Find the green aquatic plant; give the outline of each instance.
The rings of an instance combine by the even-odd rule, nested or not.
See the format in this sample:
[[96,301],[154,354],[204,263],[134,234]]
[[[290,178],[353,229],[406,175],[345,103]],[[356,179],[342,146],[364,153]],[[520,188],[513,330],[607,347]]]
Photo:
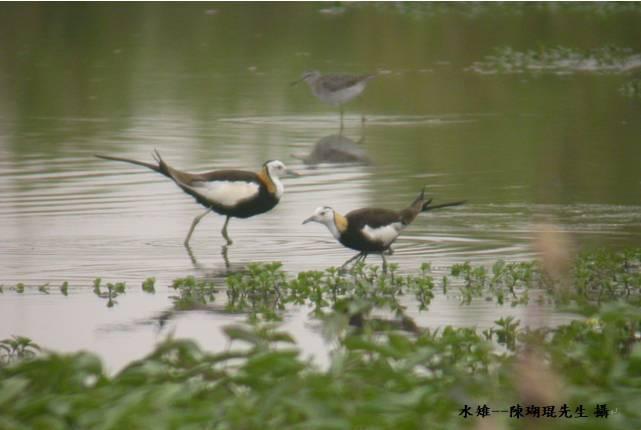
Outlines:
[[217,354],[206,353],[190,340],[166,340],[146,357],[131,364],[113,377],[108,376],[95,356],[85,353],[67,355],[51,354],[0,371],[2,423],[8,426],[34,425],[46,419],[48,428],[254,428],[325,428],[329,426],[343,428],[403,428],[409,425],[438,420],[452,424],[457,422],[456,410],[458,403],[450,391],[472,386],[480,379],[486,380],[492,356],[491,348],[469,330],[446,329],[442,333],[430,332],[414,339],[392,333],[374,337],[367,335],[349,335],[342,342],[327,370],[321,370],[311,363],[301,359],[291,337],[270,325],[253,327],[233,326],[225,329],[233,349]]
[[[419,276],[407,276],[406,281],[409,291],[413,292],[416,299],[419,305],[419,310],[427,310],[434,296],[435,283],[433,278],[430,274],[431,269],[431,265],[427,263],[423,263],[420,268]],[[443,285],[445,292],[447,286]]]
[[[377,267],[359,265],[353,273],[345,274],[335,268],[300,273],[290,278],[278,263],[254,264],[245,272],[232,275],[224,292],[210,281],[191,277],[174,280],[172,287],[180,293],[173,298],[179,310],[209,306],[219,293],[233,300],[233,311],[248,312],[250,324],[238,324],[223,328],[229,341],[222,352],[204,352],[193,340],[167,339],[145,358],[133,362],[115,375],[109,375],[96,356],[86,353],[65,354],[43,353],[26,338],[14,338],[0,342],[0,428],[72,428],[95,429],[143,428],[259,428],[263,429],[304,428],[371,429],[412,428],[465,429],[486,418],[473,414],[484,404],[502,419],[499,410],[531,405],[571,405],[572,414],[579,410],[584,418],[540,421],[548,429],[635,429],[641,426],[638,400],[641,396],[641,314],[638,310],[640,291],[641,249],[616,252],[597,251],[578,255],[566,279],[551,280],[535,262],[497,262],[490,267],[464,263],[450,268],[450,276],[443,278],[442,288],[452,294],[527,306],[527,293],[535,290],[588,317],[555,327],[530,328],[513,317],[501,317],[489,329],[443,327],[434,330],[420,327],[406,314],[402,297],[413,296],[419,308],[426,311],[437,287],[431,266],[425,263],[416,274],[400,274],[396,266],[384,273]],[[267,320],[279,320],[291,305],[310,306],[333,350],[323,367],[301,356],[291,335]],[[105,294],[99,279],[94,285],[98,294]],[[508,422],[516,428],[526,428],[516,419]],[[125,291],[123,286],[112,285],[111,292]],[[462,417],[468,406],[474,417]],[[606,419],[602,413],[609,408],[613,413]]]
[[509,46],[496,47],[492,53],[486,56],[483,60],[474,62],[467,70],[481,74],[509,74],[532,73],[548,73],[565,74],[581,72],[604,73],[621,73],[638,68],[641,61],[641,54],[629,48],[606,45],[601,47],[583,51],[578,49],[561,46],[550,47],[542,46],[538,49],[532,49],[524,51],[519,51]]
[[626,97],[634,99],[638,99],[641,98],[641,78],[634,78],[626,82],[619,88],[619,92]]
[[[601,18],[633,15],[641,13],[641,8],[637,2],[501,2],[493,3],[471,2],[459,3],[437,2],[380,2],[375,4],[378,9],[389,11],[409,16],[416,19],[438,19],[460,17],[470,20],[496,19],[498,17],[519,17],[535,14],[546,17],[550,20],[569,17],[580,14],[586,18]],[[346,3],[346,7],[358,7]]]
[[262,264],[258,263],[252,263],[247,266],[246,272],[233,274],[226,279],[226,290],[227,300],[226,309],[231,312],[248,312],[251,318],[255,318],[261,315],[267,319],[279,319],[281,314],[285,309],[289,294],[288,282],[280,262]]
[[495,334],[497,338],[497,342],[506,346],[510,350],[514,351],[516,347],[517,333],[520,321],[511,316],[506,317],[502,317],[495,321],[495,324],[499,327],[493,330],[493,334]]
[[61,285],[60,288],[60,292],[65,296],[69,295],[68,294],[68,288],[69,286],[68,281],[64,281]]
[[[385,429],[402,428],[466,429],[493,419],[476,415],[477,406],[489,405],[495,417],[509,419],[498,411],[514,405],[546,404],[540,396],[557,399],[554,403],[583,407],[586,419],[541,419],[541,425],[553,429],[637,429],[641,423],[641,412],[638,407],[641,385],[638,376],[641,369],[640,315],[635,305],[615,303],[604,306],[593,318],[543,330],[520,329],[513,318],[500,319],[492,329],[480,334],[473,328],[444,327],[436,330],[421,330],[408,334],[392,328],[382,331],[370,325],[343,328],[333,343],[334,347],[326,365],[320,366],[300,355],[292,336],[273,324],[232,325],[223,329],[230,342],[224,351],[211,354],[189,339],[166,339],[147,356],[130,364],[115,375],[109,375],[96,356],[88,353],[60,354],[50,352],[0,367],[0,427],[9,429],[36,428],[72,428],[95,429],[146,428],[278,429],[287,428]],[[595,415],[595,404],[617,412],[606,419]],[[511,419],[509,425],[517,427],[539,421]],[[474,410],[474,418],[461,416],[466,406]],[[492,342],[496,338],[510,349],[497,349]],[[555,389],[554,381],[564,389]]]
[[[323,318],[329,313],[354,307],[365,312],[349,313],[355,322],[381,309],[397,320],[394,324],[403,321],[408,303],[404,298],[409,296],[415,299],[408,304],[426,312],[437,292],[458,297],[463,306],[475,300],[491,301],[499,305],[527,306],[532,296],[539,303],[555,303],[564,309],[588,315],[597,311],[602,304],[618,300],[641,304],[641,249],[632,249],[617,252],[600,250],[579,254],[565,279],[552,279],[537,261],[521,262],[496,261],[493,265],[475,265],[470,262],[451,265],[447,274],[436,278],[430,263],[423,263],[416,273],[400,274],[397,265],[391,263],[385,273],[376,265],[357,264],[351,272],[345,273],[336,268],[302,272],[293,277],[284,271],[281,263],[250,263],[244,271],[231,274],[226,278],[225,285],[217,286],[213,280],[191,277],[176,279],[170,287],[179,294],[170,296],[176,310],[203,309],[221,298],[226,312],[246,313],[251,320],[280,320],[291,306],[309,306],[314,317]],[[100,277],[93,281],[93,291],[96,296],[107,301],[108,308],[114,306],[118,297],[126,292],[126,283],[120,282],[103,284]],[[155,292],[155,278],[149,277],[142,282],[142,291]],[[20,282],[14,289],[17,293],[23,293],[27,287]],[[59,289],[63,295],[68,294],[68,283],[64,282]],[[40,292],[49,293],[48,284],[39,287]]]
[[197,279],[192,276],[184,278],[175,279],[170,287],[179,293],[175,296],[169,296],[177,310],[184,310],[197,309],[210,303],[215,301],[215,296],[218,290],[212,281],[205,279]]
[[13,336],[9,339],[0,340],[0,367],[1,367],[16,361],[34,358],[41,349],[41,347],[28,338],[23,336]]
[[[577,256],[566,280],[553,279],[543,270],[538,262],[507,262],[500,260],[494,263],[489,274],[484,265],[475,266],[468,262],[452,265],[450,273],[452,279],[447,282],[458,281],[462,303],[468,304],[475,298],[485,297],[486,300],[492,300],[501,305],[509,301],[512,306],[528,304],[531,290],[544,293],[548,300],[571,309],[580,309],[582,313],[593,312],[603,303],[624,299],[628,302],[641,304],[641,252],[638,248],[616,252],[600,250],[582,253]],[[538,294],[539,300],[544,300],[544,295]]]
[[93,282],[93,291],[95,295],[100,296],[101,292],[100,288],[101,286],[102,279],[100,278],[95,278]]
[[102,291],[102,282],[101,278],[96,278],[93,283],[93,292],[97,297],[107,300],[107,307],[111,308],[117,304],[116,297],[125,293],[126,289],[126,283],[122,282],[111,283],[107,283],[105,287],[106,291]]
[[631,302],[641,301],[641,253],[637,249],[618,252],[596,252],[580,254],[577,258],[567,280],[552,279],[536,261],[516,262],[497,261],[492,266],[476,265],[467,262],[450,266],[449,275],[442,275],[437,283],[429,263],[422,264],[418,272],[410,274],[398,274],[398,266],[392,264],[384,274],[377,265],[368,266],[359,262],[350,273],[344,273],[334,267],[321,271],[300,272],[294,277],[289,276],[279,263],[251,263],[245,271],[228,275],[225,287],[216,287],[212,281],[189,278],[175,281],[173,287],[181,291],[181,295],[171,297],[178,309],[199,308],[213,302],[219,292],[227,298],[224,304],[226,312],[245,313],[253,320],[280,320],[290,306],[309,306],[314,317],[323,318],[329,313],[354,307],[362,310],[357,313],[346,312],[356,321],[371,314],[375,310],[389,311],[393,318],[402,321],[406,311],[403,297],[412,296],[419,311],[427,311],[437,289],[446,294],[458,296],[462,305],[469,304],[478,299],[494,302],[498,305],[527,306],[532,296],[539,302],[555,303],[570,311],[580,307],[581,312],[598,309],[599,304],[623,298]]
[[487,279],[487,269],[483,266],[474,267],[468,262],[460,264],[456,264],[452,266],[450,272],[451,276],[462,278],[464,282],[463,288],[460,289],[461,295],[461,302],[469,305],[474,297],[480,297],[485,290]]
[[611,252],[600,250],[582,254],[578,257],[572,270],[573,282],[573,299],[586,310],[598,307],[601,303],[622,300],[639,305],[641,304],[641,250],[636,249],[617,252]]
[[142,290],[147,293],[154,294],[155,292],[155,286],[156,278],[154,277],[149,277],[142,282]]

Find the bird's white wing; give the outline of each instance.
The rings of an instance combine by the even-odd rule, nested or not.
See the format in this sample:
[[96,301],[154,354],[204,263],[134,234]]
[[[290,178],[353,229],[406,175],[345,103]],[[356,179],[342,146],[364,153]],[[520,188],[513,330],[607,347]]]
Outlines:
[[383,226],[377,228],[373,228],[366,224],[360,231],[368,238],[373,241],[381,242],[387,245],[394,241],[397,238],[404,226],[401,222],[394,223]]
[[232,207],[244,200],[250,199],[258,195],[259,191],[259,186],[256,182],[236,181],[211,181],[207,182],[194,182],[189,187],[195,192],[208,200],[227,207]]

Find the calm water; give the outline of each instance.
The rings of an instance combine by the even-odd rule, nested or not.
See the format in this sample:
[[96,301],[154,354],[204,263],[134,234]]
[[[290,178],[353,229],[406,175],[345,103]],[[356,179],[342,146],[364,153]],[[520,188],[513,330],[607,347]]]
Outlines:
[[[152,318],[171,307],[165,287],[175,278],[189,275],[220,277],[253,261],[281,261],[289,273],[341,264],[354,253],[339,246],[323,226],[300,224],[319,205],[330,205],[342,213],[365,205],[402,209],[424,186],[437,202],[468,199],[466,206],[422,215],[398,240],[391,260],[409,273],[428,260],[439,270],[467,260],[490,264],[498,259],[523,260],[537,257],[531,242],[539,231],[538,220],[552,220],[579,248],[638,246],[641,242],[641,101],[621,95],[620,87],[640,74],[636,62],[641,51],[641,10],[637,7],[590,6],[414,6],[410,8],[362,4],[326,11],[327,4],[251,5],[199,4],[185,5],[0,6],[0,280],[6,291],[0,298],[0,338],[22,334],[57,350],[91,349],[102,354],[113,369],[144,353],[167,333],[193,337],[213,349],[225,344],[219,327],[244,318],[198,312],[182,314],[161,331]],[[92,154],[103,153],[150,161],[155,148],[174,166],[191,171],[231,168],[257,170],[266,159],[281,159],[304,176],[285,180],[286,196],[274,210],[256,218],[230,221],[229,232],[235,243],[221,256],[223,217],[209,215],[199,224],[188,251],[182,244],[192,219],[203,211],[166,178],[140,167],[95,159]],[[520,52],[560,46],[583,52],[610,46],[627,49],[622,66],[606,72],[596,69],[507,72],[500,67],[482,74],[473,66],[506,45]],[[379,73],[360,98],[346,105],[346,128],[339,139],[338,110],[317,101],[305,86],[288,86],[307,68],[326,72]],[[440,297],[421,319],[425,325],[490,325],[498,311],[487,304],[459,308],[457,300]],[[296,334],[304,351],[322,355],[326,348],[304,310],[291,313],[284,327]],[[131,290],[111,310],[91,293],[91,281],[98,276],[107,281],[127,281]],[[365,162],[341,163],[299,159],[329,142],[364,158]],[[37,294],[35,288],[22,295],[8,290],[14,283],[59,285],[64,280],[71,282],[71,296]],[[160,290],[154,297],[138,292],[141,280],[155,275]],[[548,323],[564,316],[548,315]]]

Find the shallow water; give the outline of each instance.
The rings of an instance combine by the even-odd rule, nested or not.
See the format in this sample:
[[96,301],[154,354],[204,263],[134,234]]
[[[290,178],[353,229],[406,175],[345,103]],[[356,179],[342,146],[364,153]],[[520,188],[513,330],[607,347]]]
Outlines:
[[[579,248],[638,246],[641,242],[640,101],[623,97],[618,90],[630,77],[630,72],[600,73],[475,73],[469,66],[486,58],[499,45],[533,50],[541,43],[589,50],[611,44],[630,49],[630,57],[641,53],[640,12],[606,13],[595,28],[589,11],[535,9],[529,13],[460,13],[464,9],[424,13],[359,4],[338,15],[319,12],[319,4],[280,6],[142,6],[48,7],[43,5],[1,6],[0,26],[8,31],[0,42],[0,279],[6,290],[0,297],[0,338],[23,334],[48,347],[61,350],[87,348],[101,353],[113,369],[142,354],[167,333],[193,337],[213,349],[225,344],[219,327],[243,317],[197,312],[181,314],[160,332],[154,325],[154,316],[171,307],[165,288],[175,278],[190,275],[223,278],[228,270],[240,270],[249,262],[279,260],[289,273],[338,265],[354,254],[338,245],[322,225],[300,223],[319,205],[329,205],[342,212],[369,205],[401,209],[425,186],[436,202],[467,199],[467,205],[422,215],[401,235],[389,260],[409,273],[428,260],[439,271],[464,260],[490,264],[498,259],[527,260],[537,257],[532,241],[541,230],[540,221],[552,222]],[[167,179],[145,168],[93,158],[95,152],[151,161],[154,148],[173,166],[191,171],[227,168],[258,169],[265,160],[279,158],[304,176],[285,180],[286,195],[274,210],[256,218],[230,221],[229,232],[235,243],[227,250],[228,266],[222,255],[221,216],[207,215],[195,231],[190,250],[181,245],[192,220],[202,209]],[[315,100],[305,86],[288,86],[304,69],[378,74],[360,98],[346,105],[344,137],[365,162],[307,164],[291,155],[310,154],[316,144],[339,133],[338,111]],[[498,311],[485,302],[461,308],[457,301],[441,297],[422,316],[426,325],[491,325]],[[295,333],[306,352],[322,355],[326,348],[303,310],[290,314],[285,327]],[[91,281],[98,276],[107,281],[127,281],[131,290],[111,309],[91,293]],[[52,288],[67,280],[73,294],[14,293],[7,288],[19,281],[33,287],[49,281]],[[160,288],[154,297],[138,291],[138,284],[154,275]],[[490,36],[485,30],[489,24],[498,30]]]

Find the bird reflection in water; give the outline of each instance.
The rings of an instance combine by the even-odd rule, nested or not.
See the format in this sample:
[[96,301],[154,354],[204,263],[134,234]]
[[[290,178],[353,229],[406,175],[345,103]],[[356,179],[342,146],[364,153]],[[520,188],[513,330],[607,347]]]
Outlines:
[[224,266],[212,267],[207,267],[198,260],[190,245],[185,244],[185,248],[194,268],[199,271],[206,273],[210,277],[223,277],[230,274],[244,271],[245,265],[241,263],[235,264],[230,263],[228,253],[230,245],[228,244],[222,245],[221,250],[221,254]]
[[292,157],[300,160],[307,165],[313,166],[324,163],[354,163],[369,164],[371,163],[363,144],[364,136],[357,142],[347,136],[340,134],[333,134],[324,137],[317,141],[309,154],[292,154]]

